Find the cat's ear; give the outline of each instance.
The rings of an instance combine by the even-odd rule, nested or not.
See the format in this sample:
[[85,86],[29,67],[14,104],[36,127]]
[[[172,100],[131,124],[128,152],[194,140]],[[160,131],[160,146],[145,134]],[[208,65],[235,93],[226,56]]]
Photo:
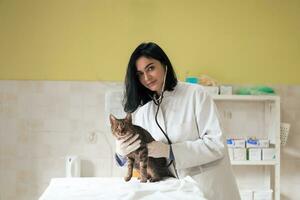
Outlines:
[[117,120],[116,119],[111,113],[109,117],[110,119],[110,123],[113,124],[115,124],[113,123]]
[[132,117],[131,113],[127,113],[127,116],[126,114],[125,120],[131,123],[132,123]]

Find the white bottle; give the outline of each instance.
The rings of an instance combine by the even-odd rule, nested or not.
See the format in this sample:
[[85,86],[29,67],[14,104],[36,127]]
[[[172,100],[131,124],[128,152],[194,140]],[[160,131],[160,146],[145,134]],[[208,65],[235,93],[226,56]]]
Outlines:
[[66,177],[80,177],[80,173],[81,169],[80,160],[79,156],[75,155],[69,155],[71,156],[66,156]]

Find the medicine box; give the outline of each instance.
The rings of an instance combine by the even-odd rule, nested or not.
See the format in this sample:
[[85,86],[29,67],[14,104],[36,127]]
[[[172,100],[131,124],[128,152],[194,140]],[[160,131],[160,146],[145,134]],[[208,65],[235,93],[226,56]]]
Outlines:
[[271,189],[269,190],[260,190],[254,191],[253,196],[253,200],[272,200],[272,195],[273,191]]
[[253,160],[258,161],[256,160],[261,160],[262,150],[263,149],[257,148],[249,148],[248,151],[248,160],[252,160],[253,162]]
[[246,142],[246,147],[249,148],[269,148],[269,146],[270,140],[268,139],[255,139],[249,138],[251,139],[247,139]]
[[229,139],[226,140],[227,146],[229,148],[234,148],[234,140],[229,138]]
[[227,139],[227,146],[233,148],[245,148],[245,140],[243,139]]
[[215,86],[203,86],[205,91],[211,95],[218,95],[219,93],[219,88]]
[[262,160],[275,160],[276,156],[276,152],[275,148],[263,148],[262,151]]
[[254,139],[250,138],[251,139],[247,139],[246,142],[246,147],[249,148],[258,148],[259,146],[259,144],[258,139]]
[[232,86],[221,85],[220,88],[220,94],[225,95],[232,95],[232,89],[233,91]]
[[234,147],[237,148],[245,148],[245,140],[243,139],[235,139],[234,142]]
[[260,139],[258,140],[259,144],[259,147],[262,148],[269,148],[270,140],[268,139]]
[[233,160],[237,160],[242,161],[246,160],[246,148],[234,148],[233,151]]
[[240,190],[240,194],[241,200],[253,200],[253,191],[251,190]]

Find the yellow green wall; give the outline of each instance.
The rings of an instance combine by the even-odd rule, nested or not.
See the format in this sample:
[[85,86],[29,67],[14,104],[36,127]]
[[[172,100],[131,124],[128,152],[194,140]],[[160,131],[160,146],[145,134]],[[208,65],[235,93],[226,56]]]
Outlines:
[[190,0],[36,0],[0,0],[0,79],[62,80],[123,80],[126,66],[131,52],[142,41],[154,41],[161,45],[169,56],[181,80],[183,80],[186,74],[193,75],[208,74],[223,83],[242,83],[269,84],[273,83],[294,84],[300,84],[300,1],[295,0]]

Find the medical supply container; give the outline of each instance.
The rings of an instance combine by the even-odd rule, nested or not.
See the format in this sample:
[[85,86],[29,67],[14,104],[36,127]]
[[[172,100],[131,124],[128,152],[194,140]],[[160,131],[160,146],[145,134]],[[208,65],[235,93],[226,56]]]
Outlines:
[[253,200],[253,191],[251,190],[240,190],[240,192],[241,200]]
[[253,200],[272,200],[272,195],[273,191],[271,189],[269,190],[260,190],[254,191],[253,196]]
[[250,138],[246,140],[246,147],[249,148],[259,148],[259,140],[258,139],[254,139]]
[[249,148],[269,148],[270,140],[268,139],[256,139],[250,138],[248,139],[247,139],[246,143],[246,147]]
[[263,149],[262,150],[262,160],[275,160],[276,158],[276,152],[275,148],[265,148]]
[[245,148],[245,140],[243,139],[236,139],[235,138],[234,143],[235,148]]
[[221,85],[220,88],[220,94],[223,95],[232,95],[233,91],[232,86]]
[[270,142],[270,140],[268,139],[259,139],[258,142],[259,147],[262,148],[269,148]]
[[237,160],[241,161],[246,160],[246,148],[234,148],[233,151],[233,160]]
[[229,138],[226,140],[227,146],[229,148],[234,148],[234,140]]
[[248,151],[248,160],[253,160],[251,161],[256,160],[261,160],[261,158],[262,150],[259,148],[249,148]]
[[245,148],[245,139],[233,139],[229,138],[228,140],[227,138],[227,145],[228,147],[237,148]]
[[203,86],[205,91],[211,95],[218,95],[219,93],[219,88],[216,86]]

